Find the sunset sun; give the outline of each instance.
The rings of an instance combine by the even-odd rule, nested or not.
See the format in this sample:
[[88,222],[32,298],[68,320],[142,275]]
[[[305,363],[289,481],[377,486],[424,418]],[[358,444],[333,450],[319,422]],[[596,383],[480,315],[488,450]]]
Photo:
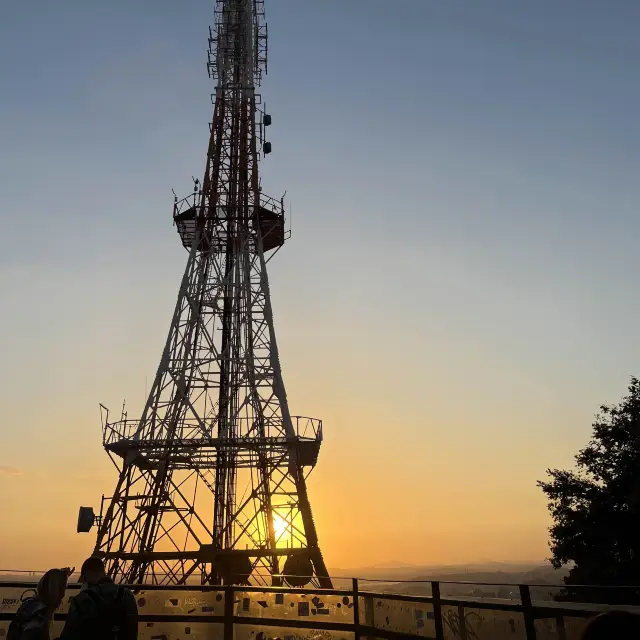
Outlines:
[[280,539],[288,530],[288,524],[284,518],[275,512],[273,515],[273,522],[274,532],[276,539]]

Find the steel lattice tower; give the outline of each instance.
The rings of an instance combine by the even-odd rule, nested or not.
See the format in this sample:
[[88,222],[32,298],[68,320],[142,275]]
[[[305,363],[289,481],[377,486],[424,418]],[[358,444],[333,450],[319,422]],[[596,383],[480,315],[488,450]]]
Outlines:
[[[103,411],[103,445],[120,470],[113,496],[102,500],[95,553],[107,560],[110,575],[126,582],[184,583],[193,576],[212,584],[259,582],[280,584],[282,574],[291,586],[310,582],[292,576],[311,576],[321,587],[331,587],[319,546],[306,487],[306,477],[317,461],[323,428],[319,419],[291,417],[283,382],[274,329],[266,262],[285,241],[284,204],[261,193],[258,171],[259,150],[271,151],[262,133],[272,119],[260,109],[260,96],[255,92],[266,70],[267,36],[263,0],[216,0],[214,25],[209,31],[209,73],[216,81],[213,118],[203,181],[196,180],[193,194],[175,202],[173,217],[188,258],[166,344],[140,420],[110,419]],[[94,520],[92,509],[82,507],[77,530],[87,531]]]

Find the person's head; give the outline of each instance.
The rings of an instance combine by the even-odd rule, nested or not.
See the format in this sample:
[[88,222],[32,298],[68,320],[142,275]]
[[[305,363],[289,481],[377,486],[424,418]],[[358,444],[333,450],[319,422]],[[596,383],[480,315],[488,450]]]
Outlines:
[[101,558],[93,556],[84,561],[81,570],[80,577],[80,581],[89,584],[95,584],[97,583],[106,576],[104,563]]
[[66,570],[62,569],[51,569],[44,574],[40,580],[37,587],[37,593],[39,597],[51,612],[58,608],[62,601],[66,588],[68,575]]
[[635,640],[640,637],[640,616],[626,611],[610,611],[597,616],[590,621],[582,635],[582,640],[607,640],[611,639],[622,640]]

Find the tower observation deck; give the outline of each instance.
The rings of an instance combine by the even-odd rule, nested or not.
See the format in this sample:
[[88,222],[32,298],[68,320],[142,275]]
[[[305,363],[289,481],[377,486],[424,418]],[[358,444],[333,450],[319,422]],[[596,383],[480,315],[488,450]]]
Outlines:
[[103,410],[103,446],[120,472],[112,496],[104,498],[97,518],[91,508],[81,507],[77,530],[86,531],[97,522],[95,554],[105,558],[111,576],[129,583],[183,584],[198,577],[203,584],[283,583],[300,587],[311,582],[323,588],[332,587],[320,549],[305,480],[317,461],[322,437],[322,422],[317,419],[290,415],[276,339],[266,262],[286,240],[284,203],[261,192],[258,169],[260,156],[272,150],[264,135],[272,119],[262,111],[258,88],[267,69],[267,34],[263,0],[216,0],[213,25],[209,30],[208,72],[216,84],[212,98],[214,106],[204,172],[188,196],[174,201],[173,221],[188,256],[168,334],[160,362],[140,418],[131,419],[124,413],[115,421]]

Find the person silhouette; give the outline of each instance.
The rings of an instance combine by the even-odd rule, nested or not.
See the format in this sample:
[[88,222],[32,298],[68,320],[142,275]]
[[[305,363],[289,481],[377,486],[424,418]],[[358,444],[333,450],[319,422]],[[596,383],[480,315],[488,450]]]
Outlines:
[[81,573],[82,590],[71,601],[66,621],[60,640],[131,640],[137,640],[138,630],[138,613],[135,597],[129,589],[115,583],[106,575],[104,562],[98,557],[90,557],[82,564]]
[[7,634],[6,640],[49,640],[49,629],[55,611],[60,605],[63,599],[69,575],[74,571],[70,567],[61,569],[50,569],[42,577],[37,586],[35,595],[28,598],[23,601],[10,624]]
[[582,635],[581,640],[638,640],[640,637],[640,616],[636,614],[625,611],[611,611],[601,614],[590,620]]

